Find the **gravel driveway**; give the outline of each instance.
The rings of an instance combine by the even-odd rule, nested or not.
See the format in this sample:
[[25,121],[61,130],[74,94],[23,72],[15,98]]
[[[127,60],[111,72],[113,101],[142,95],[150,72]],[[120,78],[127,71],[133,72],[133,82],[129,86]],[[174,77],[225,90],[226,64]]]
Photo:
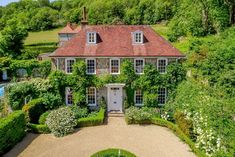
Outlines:
[[72,134],[62,138],[57,138],[50,134],[44,135],[28,134],[21,143],[17,144],[11,151],[7,153],[4,157],[13,157],[17,156],[24,157],[88,157],[92,154],[100,150],[111,148],[121,148],[129,151],[135,154],[140,157],[195,157],[195,155],[191,152],[189,147],[185,144],[168,129],[166,128],[154,125],[147,125],[143,126],[137,125],[127,125],[122,117],[110,117],[108,120],[108,124],[100,126],[83,128],[79,130]]

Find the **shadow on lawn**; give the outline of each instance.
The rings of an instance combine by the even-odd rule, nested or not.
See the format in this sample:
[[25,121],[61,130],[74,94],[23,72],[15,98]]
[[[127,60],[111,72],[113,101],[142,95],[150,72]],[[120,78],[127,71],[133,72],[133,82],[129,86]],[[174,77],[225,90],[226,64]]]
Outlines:
[[25,136],[23,140],[13,147],[10,151],[3,155],[3,157],[16,157],[28,147],[28,145],[30,145],[34,139],[36,139],[40,134],[27,133],[27,135]]

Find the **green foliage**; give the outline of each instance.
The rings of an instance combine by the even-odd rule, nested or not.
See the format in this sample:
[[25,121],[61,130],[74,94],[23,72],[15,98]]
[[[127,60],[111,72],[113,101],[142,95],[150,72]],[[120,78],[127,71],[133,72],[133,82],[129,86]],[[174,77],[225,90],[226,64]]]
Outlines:
[[105,110],[101,108],[97,114],[96,116],[90,116],[85,118],[81,118],[77,120],[77,126],[80,127],[94,126],[98,125],[102,125],[104,121],[105,115]]
[[128,124],[147,124],[151,123],[152,116],[153,117],[159,117],[159,110],[158,110],[155,108],[149,108],[145,107],[141,108],[133,107],[131,107],[125,110],[125,119]]
[[164,120],[160,118],[154,117],[156,118],[152,118],[151,122],[154,124],[166,127],[173,131],[181,140],[188,144],[194,153],[199,157],[205,157],[207,156],[196,147],[194,142],[187,136],[184,133],[181,129],[171,122],[170,122],[166,120]]
[[40,133],[45,134],[50,133],[50,129],[46,126],[48,125],[42,124],[36,124],[28,123],[27,126],[30,130],[31,131],[34,133]]
[[[192,80],[182,82],[177,89],[177,94],[175,98],[168,103],[165,107],[170,112],[176,113],[176,111],[182,112],[186,117],[186,119],[191,121],[193,126],[193,133],[196,144],[200,149],[209,155],[214,155],[218,153],[222,153],[226,156],[231,155],[234,149],[234,143],[230,141],[234,141],[234,131],[233,131],[235,127],[233,119],[234,113],[234,108],[231,104],[234,102],[234,98],[228,98],[220,89],[218,90],[202,83],[198,83]],[[226,150],[222,149],[226,146]]]
[[6,56],[15,58],[19,55],[21,54],[21,50],[23,49],[23,40],[27,37],[28,33],[24,25],[23,25],[15,19],[12,19],[7,22],[7,26],[1,31],[0,38],[0,55],[1,57]]
[[31,99],[29,98],[35,97],[35,92],[34,94],[35,90],[33,88],[32,84],[31,84],[27,82],[22,82],[20,83],[14,84],[9,87],[8,92],[8,96],[9,104],[13,110],[21,109],[23,107],[25,99],[26,98]]
[[57,137],[61,137],[73,132],[75,127],[77,123],[76,124],[76,119],[74,114],[70,107],[62,107],[61,108],[51,111],[48,116],[46,122],[46,124],[53,134]]
[[193,135],[194,137],[193,132],[193,126],[192,121],[191,121],[187,119],[186,120],[186,115],[184,113],[180,112],[176,112],[174,116],[174,118],[176,122],[176,123],[179,127],[185,134],[187,136],[191,138],[192,139],[194,138]]
[[85,107],[82,108],[76,105],[73,105],[71,108],[75,115],[75,117],[76,119],[83,118],[87,117],[88,113],[88,109]]
[[46,121],[47,116],[49,115],[50,111],[46,111],[48,112],[44,112],[44,113],[40,115],[39,120],[38,119],[39,124],[44,125]]
[[59,93],[57,94],[64,95],[64,92],[66,85],[67,78],[65,73],[61,71],[53,71],[48,77],[50,84],[53,86],[54,90],[55,91]]
[[25,135],[26,134],[25,129],[26,124],[24,114],[22,111],[16,111],[10,114],[5,118],[0,119],[0,154],[2,155],[13,147],[20,141],[22,140]]
[[43,102],[45,106],[46,109],[49,110],[57,108],[63,104],[61,95],[52,93],[44,93],[42,99],[43,97]]
[[144,104],[148,106],[155,107],[156,107],[158,103],[157,104],[157,99],[156,99],[158,95],[157,96],[159,85],[163,85],[163,82],[162,77],[159,73],[157,69],[154,65],[150,64],[146,64],[144,68],[144,74],[141,75],[135,82],[135,88],[140,88],[143,92],[143,94]]
[[119,149],[105,149],[107,150],[103,150],[96,153],[91,156],[92,157],[98,157],[96,156],[103,157],[111,157],[109,156],[114,157],[135,157],[137,156],[125,150]]
[[26,114],[26,118],[27,122],[38,124],[39,116],[40,118],[41,114],[45,112],[45,107],[43,103],[44,103],[43,99],[41,98],[37,98],[39,99],[34,99],[27,104],[24,105],[22,109],[25,113]]

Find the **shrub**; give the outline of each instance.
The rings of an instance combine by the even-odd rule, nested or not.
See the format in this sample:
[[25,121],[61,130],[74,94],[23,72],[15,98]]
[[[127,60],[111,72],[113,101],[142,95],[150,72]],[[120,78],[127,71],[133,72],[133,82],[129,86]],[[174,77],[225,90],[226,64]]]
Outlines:
[[75,115],[76,120],[77,119],[87,117],[88,113],[88,109],[84,107],[82,108],[76,105],[73,105],[71,108]]
[[151,122],[154,124],[166,127],[170,129],[183,141],[189,145],[193,152],[195,152],[195,154],[199,157],[206,157],[206,155],[197,148],[196,147],[193,141],[187,136],[186,136],[182,130],[174,124],[173,123],[163,119],[159,118],[155,118],[157,117],[153,118],[152,118]]
[[34,97],[35,90],[34,89],[32,85],[28,82],[23,82],[21,83],[16,83],[10,86],[9,85],[8,93],[8,97],[9,103],[10,105],[13,110],[18,110],[22,109],[22,108],[24,104],[25,97],[30,96],[30,97]]
[[58,94],[48,93],[48,92],[44,94],[43,93],[43,98],[44,104],[46,109],[53,109],[57,108],[62,105],[62,97]]
[[176,123],[179,127],[186,135],[192,139],[193,139],[193,125],[191,120],[186,119],[186,117],[184,113],[177,111],[174,115],[174,116]]
[[26,121],[25,123],[25,116],[23,112],[21,111],[16,111],[12,113],[5,118],[0,119],[0,155],[4,153],[10,149],[16,144],[20,141],[22,140],[26,133],[25,130]]
[[31,123],[36,123],[37,125],[40,115],[45,112],[45,108],[43,103],[43,99],[41,98],[37,98],[39,99],[34,99],[27,104],[23,106],[22,110],[26,113],[26,120]]
[[143,108],[131,107],[127,109],[125,115],[125,119],[128,124],[146,124],[151,123],[151,118],[157,115],[158,114],[159,116],[159,113],[153,109],[144,107]]
[[47,125],[43,124],[36,124],[28,123],[27,126],[30,130],[31,131],[34,133],[50,133],[50,130]]
[[74,127],[76,126],[75,116],[71,108],[67,107],[61,107],[61,108],[51,111],[48,116],[46,122],[46,124],[54,135],[58,137],[64,136],[74,131]]
[[102,125],[104,121],[105,115],[105,111],[102,107],[97,114],[96,116],[90,116],[85,118],[81,118],[77,120],[77,126],[80,127],[93,126],[98,125]]
[[41,125],[45,124],[47,116],[48,116],[50,112],[48,111],[46,112],[45,112],[40,116],[39,120],[39,124],[43,124]]

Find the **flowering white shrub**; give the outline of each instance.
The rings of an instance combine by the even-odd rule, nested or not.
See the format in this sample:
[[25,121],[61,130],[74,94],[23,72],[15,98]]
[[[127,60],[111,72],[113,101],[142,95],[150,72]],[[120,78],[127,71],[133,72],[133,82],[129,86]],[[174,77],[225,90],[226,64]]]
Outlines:
[[46,124],[51,131],[55,136],[60,137],[68,134],[74,131],[74,127],[77,125],[75,116],[73,111],[68,107],[63,107],[56,110],[51,111],[47,117],[46,122]]
[[218,134],[218,133],[211,129],[209,125],[208,126],[207,118],[208,118],[207,116],[203,116],[202,112],[196,112],[190,113],[192,112],[187,112],[187,110],[184,110],[184,114],[186,115],[186,118],[192,120],[193,124],[193,131],[196,136],[196,142],[195,140],[196,146],[196,147],[201,149],[205,151],[208,156],[211,156],[222,149],[221,142],[221,138]]

